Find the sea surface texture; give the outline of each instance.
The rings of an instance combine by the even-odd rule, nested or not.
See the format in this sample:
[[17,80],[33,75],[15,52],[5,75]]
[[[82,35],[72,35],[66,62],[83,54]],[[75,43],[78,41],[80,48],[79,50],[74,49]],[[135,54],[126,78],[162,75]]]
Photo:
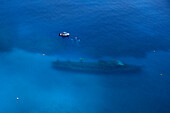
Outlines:
[[[0,0],[0,113],[170,113],[170,0]],[[119,60],[125,63],[136,65],[141,67],[141,71],[136,73],[111,74],[107,75],[101,74],[92,74],[72,72],[68,71],[56,70],[52,67],[52,62],[59,60],[68,60],[79,61],[80,58],[84,58],[85,61],[110,60]],[[70,33],[70,38],[63,38],[58,36],[59,33],[65,31]],[[76,36],[80,41],[73,40]]]

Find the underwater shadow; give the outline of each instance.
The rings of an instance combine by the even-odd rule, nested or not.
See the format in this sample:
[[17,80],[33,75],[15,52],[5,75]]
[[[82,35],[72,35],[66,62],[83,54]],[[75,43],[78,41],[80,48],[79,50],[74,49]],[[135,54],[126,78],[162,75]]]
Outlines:
[[141,66],[133,65],[124,64],[120,64],[119,65],[120,61],[119,62],[115,61],[106,61],[90,62],[83,62],[79,61],[81,62],[65,61],[54,61],[56,62],[52,62],[52,66],[51,67],[55,70],[66,72],[77,73],[85,74],[102,75],[134,75],[139,73],[142,72],[142,68]]

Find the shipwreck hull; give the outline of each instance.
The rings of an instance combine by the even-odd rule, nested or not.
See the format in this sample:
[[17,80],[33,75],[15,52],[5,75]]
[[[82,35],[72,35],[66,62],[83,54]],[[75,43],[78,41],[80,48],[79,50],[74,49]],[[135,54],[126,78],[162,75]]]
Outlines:
[[107,61],[97,62],[79,62],[63,61],[55,61],[57,62],[53,62],[52,67],[57,70],[68,71],[77,72],[88,73],[103,74],[107,74],[124,73],[135,73],[140,71],[141,70],[139,66],[129,65],[125,64],[121,65],[114,61],[112,61],[108,62],[110,61],[105,62]]

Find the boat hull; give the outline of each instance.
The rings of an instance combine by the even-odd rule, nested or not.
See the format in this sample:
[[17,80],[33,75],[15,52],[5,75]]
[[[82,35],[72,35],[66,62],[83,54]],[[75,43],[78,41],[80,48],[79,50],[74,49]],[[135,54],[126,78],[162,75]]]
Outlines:
[[70,34],[68,33],[59,33],[59,36],[65,37],[69,37]]

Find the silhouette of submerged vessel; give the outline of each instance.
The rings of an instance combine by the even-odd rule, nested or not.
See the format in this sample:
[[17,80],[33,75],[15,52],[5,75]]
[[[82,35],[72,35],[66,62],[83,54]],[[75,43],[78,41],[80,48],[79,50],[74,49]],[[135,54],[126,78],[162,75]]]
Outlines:
[[108,74],[119,73],[129,73],[138,72],[140,69],[140,67],[138,66],[125,64],[117,60],[113,61],[106,61],[100,60],[97,62],[85,62],[82,60],[78,61],[80,62],[70,61],[62,61],[56,60],[58,61],[53,62],[53,68],[59,70],[69,71],[90,73]]

